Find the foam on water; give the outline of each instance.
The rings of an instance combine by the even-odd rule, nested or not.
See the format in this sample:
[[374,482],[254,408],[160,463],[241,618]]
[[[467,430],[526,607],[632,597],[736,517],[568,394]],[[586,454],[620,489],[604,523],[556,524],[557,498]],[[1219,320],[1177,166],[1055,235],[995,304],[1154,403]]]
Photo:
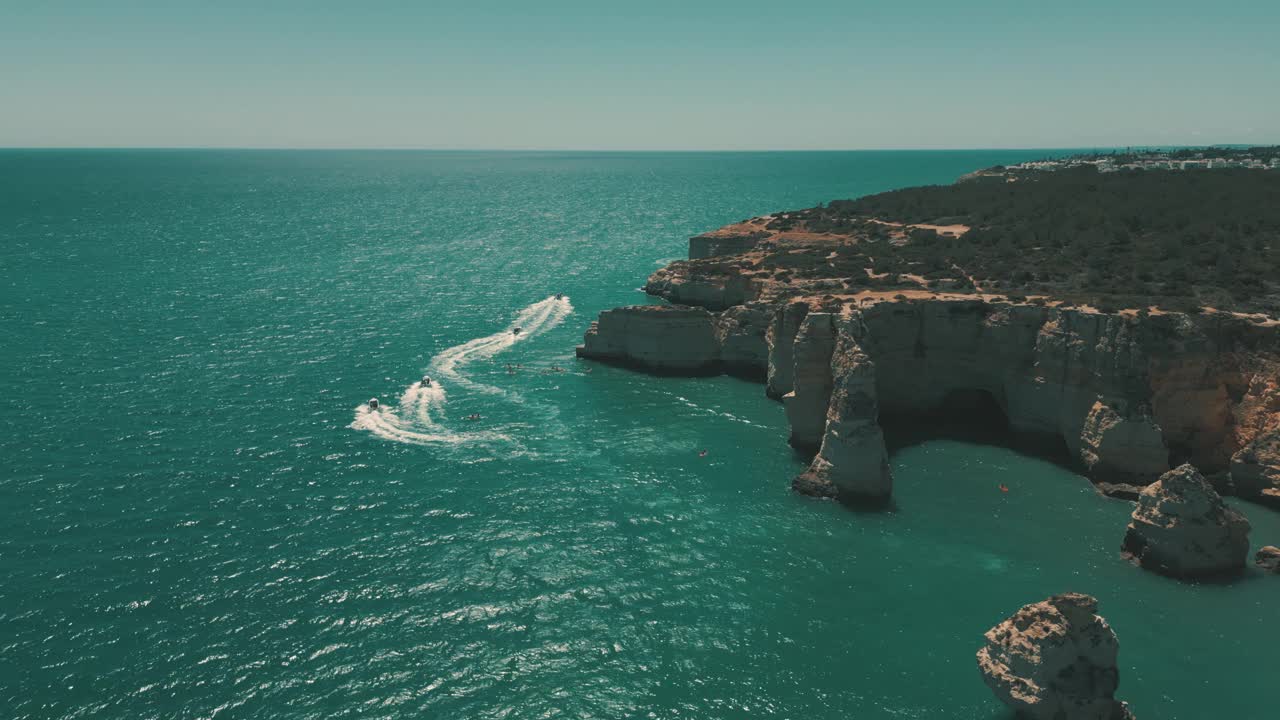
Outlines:
[[464,388],[490,394],[503,394],[519,402],[519,396],[499,388],[474,381],[463,374],[464,367],[478,360],[488,359],[522,342],[542,334],[560,324],[574,310],[568,298],[553,296],[525,307],[505,330],[449,348],[437,355],[430,364],[436,380],[425,387],[421,381],[411,384],[402,394],[397,406],[382,405],[375,409],[365,403],[355,408],[355,417],[350,428],[367,431],[382,439],[414,445],[474,443],[510,440],[510,436],[494,431],[454,431],[443,425],[443,407],[447,398],[439,378],[444,378]]
[[[573,307],[567,297],[557,298],[553,296],[532,304],[523,309],[506,329],[488,336],[478,338],[446,350],[435,357],[431,364],[435,372],[467,388],[496,394],[503,393],[501,389],[475,382],[461,374],[461,369],[478,360],[489,359],[515,345],[547,332],[560,324],[572,312]],[[516,328],[520,329],[519,333],[514,332]]]

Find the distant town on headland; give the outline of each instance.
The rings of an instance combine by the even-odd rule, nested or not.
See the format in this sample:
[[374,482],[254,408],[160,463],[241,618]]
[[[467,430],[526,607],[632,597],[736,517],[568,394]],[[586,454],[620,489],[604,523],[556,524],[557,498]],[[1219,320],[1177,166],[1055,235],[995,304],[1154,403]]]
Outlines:
[[1241,169],[1280,170],[1280,145],[1243,148],[1220,147],[1186,148],[1166,150],[1131,150],[1081,154],[1060,158],[1049,158],[1005,166],[998,166],[977,171],[964,176],[960,180],[979,180],[999,178],[1011,181],[1030,173],[1047,172],[1091,166],[1104,173],[1132,170],[1193,170],[1234,168]]

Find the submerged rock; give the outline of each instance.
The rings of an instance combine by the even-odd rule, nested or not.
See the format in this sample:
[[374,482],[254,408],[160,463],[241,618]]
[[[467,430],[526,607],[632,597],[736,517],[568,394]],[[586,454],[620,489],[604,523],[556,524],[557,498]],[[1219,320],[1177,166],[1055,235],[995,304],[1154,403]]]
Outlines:
[[1144,486],[1122,483],[1112,483],[1102,481],[1095,483],[1095,489],[1102,495],[1112,498],[1131,501],[1136,501],[1144,488]]
[[1121,720],[1133,718],[1126,705],[1113,697],[1119,682],[1117,663],[1119,645],[1116,635],[1104,618],[1097,615],[1097,600],[1091,596],[1075,593],[1065,593],[1028,605],[985,633],[986,644],[977,654],[978,665],[984,680],[1000,701],[1023,717],[1038,720]]
[[1280,547],[1272,546],[1264,546],[1255,554],[1255,563],[1263,570],[1271,573],[1280,574]]
[[1192,465],[1185,464],[1166,473],[1139,495],[1122,547],[1122,553],[1144,568],[1172,576],[1190,578],[1236,572],[1244,567],[1249,549],[1248,534],[1251,526],[1243,515],[1227,507],[1218,493]]

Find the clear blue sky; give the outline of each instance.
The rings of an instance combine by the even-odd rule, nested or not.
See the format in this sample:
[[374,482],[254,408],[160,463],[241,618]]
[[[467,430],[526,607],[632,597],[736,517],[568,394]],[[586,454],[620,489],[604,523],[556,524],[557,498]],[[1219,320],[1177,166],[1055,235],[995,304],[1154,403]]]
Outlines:
[[743,149],[1065,147],[1280,142],[1280,1],[1016,0],[775,0],[614,2],[610,0],[253,2],[0,0],[0,146],[568,148],[585,149]]

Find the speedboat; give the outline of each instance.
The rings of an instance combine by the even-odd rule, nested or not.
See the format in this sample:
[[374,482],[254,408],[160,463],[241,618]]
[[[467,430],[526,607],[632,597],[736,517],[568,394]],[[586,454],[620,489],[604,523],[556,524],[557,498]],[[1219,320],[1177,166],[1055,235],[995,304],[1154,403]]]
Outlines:
[[556,293],[555,295],[555,299],[558,300],[562,300],[564,297],[563,293]]
[[432,383],[430,376],[424,375],[422,379],[422,383],[421,383],[423,387],[429,387]]
[[512,331],[512,335],[517,335],[521,333],[522,329],[519,327],[515,327]]
[[369,408],[372,410],[377,410],[379,406],[379,402],[377,398],[371,398],[368,402]]

